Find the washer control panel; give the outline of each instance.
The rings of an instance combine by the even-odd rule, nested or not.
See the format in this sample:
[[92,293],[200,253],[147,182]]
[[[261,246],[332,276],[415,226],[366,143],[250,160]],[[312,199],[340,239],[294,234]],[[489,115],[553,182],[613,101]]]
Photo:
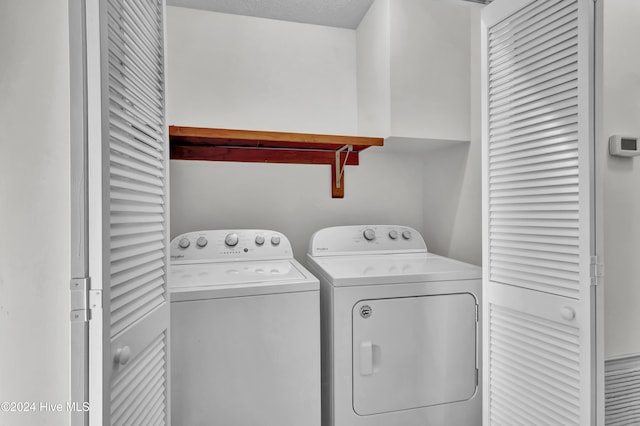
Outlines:
[[193,232],[180,235],[173,239],[170,246],[171,261],[175,263],[196,263],[222,261],[245,260],[289,259],[293,258],[292,248],[288,239],[283,234],[276,231],[251,229],[253,230],[212,230]]
[[397,225],[356,225],[354,226],[343,226],[327,228],[318,231],[312,236],[309,248],[309,254],[313,256],[325,256],[358,254],[427,252],[426,244],[418,231],[410,227]]

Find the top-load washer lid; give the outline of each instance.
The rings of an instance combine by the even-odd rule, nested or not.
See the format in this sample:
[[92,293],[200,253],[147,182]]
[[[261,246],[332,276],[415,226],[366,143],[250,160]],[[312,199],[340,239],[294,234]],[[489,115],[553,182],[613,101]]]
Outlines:
[[419,232],[411,228],[392,225],[363,225],[327,228],[319,231],[313,235],[310,243],[308,259],[310,266],[335,286],[348,286],[458,280],[469,279],[480,279],[482,275],[480,267],[426,252],[426,245]]
[[169,275],[169,290],[172,302],[213,298],[234,297],[315,290],[319,288],[318,280],[312,275],[292,257],[291,245],[285,236],[277,232],[264,230],[218,230],[187,233],[177,237],[171,242],[170,251],[172,260]]

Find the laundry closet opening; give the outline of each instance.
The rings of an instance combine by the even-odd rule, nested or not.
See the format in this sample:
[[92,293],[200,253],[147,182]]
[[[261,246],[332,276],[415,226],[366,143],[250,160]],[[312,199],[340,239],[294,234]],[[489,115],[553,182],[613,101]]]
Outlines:
[[167,121],[169,125],[231,129],[383,137],[385,147],[373,147],[361,153],[359,167],[345,166],[344,199],[330,198],[331,168],[317,165],[244,163],[171,160],[171,238],[186,232],[208,229],[256,228],[277,230],[289,236],[297,259],[303,261],[310,236],[315,230],[329,226],[369,223],[397,223],[413,227],[425,235],[433,252],[477,264],[481,262],[480,237],[480,152],[479,113],[472,102],[479,84],[477,78],[479,40],[471,35],[473,27],[479,28],[479,7],[463,4],[415,0],[389,1],[377,0],[351,29],[171,6],[167,7]]

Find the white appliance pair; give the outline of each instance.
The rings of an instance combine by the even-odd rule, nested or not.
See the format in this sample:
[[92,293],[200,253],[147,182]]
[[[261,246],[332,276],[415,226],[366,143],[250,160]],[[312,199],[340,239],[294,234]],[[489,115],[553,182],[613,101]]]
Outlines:
[[322,426],[366,426],[481,425],[479,326],[481,271],[477,267],[428,253],[423,238],[413,229],[401,226],[346,226],[322,229],[311,237],[307,264],[313,275],[293,259],[290,243],[282,233],[260,230],[194,232],[177,237],[171,244],[172,269],[169,282],[172,306],[172,419],[178,424],[293,426],[320,426],[320,397],[322,393]]

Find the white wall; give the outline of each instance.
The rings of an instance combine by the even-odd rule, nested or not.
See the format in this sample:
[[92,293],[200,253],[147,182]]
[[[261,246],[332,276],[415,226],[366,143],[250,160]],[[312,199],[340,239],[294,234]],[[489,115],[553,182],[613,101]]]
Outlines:
[[357,28],[358,92],[359,133],[428,140],[445,140],[468,141],[470,137],[470,116],[469,105],[470,81],[469,6],[430,0],[376,0]]
[[[357,130],[356,31],[169,7],[168,15],[168,122],[177,125],[355,135]],[[384,149],[373,148],[361,154],[359,167],[346,167],[345,199],[331,199],[331,171],[329,166],[181,161],[171,161],[171,237],[198,229],[260,228],[280,230],[291,239],[297,259],[304,260],[310,235],[321,227],[360,223],[400,223],[422,230],[422,194],[421,161],[408,155],[385,153]]]
[[[0,1],[0,125],[1,133],[0,176],[0,344],[0,401],[66,403],[69,398],[69,238],[70,233],[69,214],[69,75],[67,2],[63,0],[42,0],[38,1]],[[33,413],[8,413],[0,411],[0,425],[68,425],[68,413],[37,412]]]
[[460,140],[468,141],[470,137],[469,97],[470,93],[470,43],[469,6],[440,1],[426,0],[392,0],[391,8],[391,136]]
[[607,156],[607,139],[610,135],[619,133],[640,136],[640,56],[637,52],[640,38],[640,3],[636,0],[606,0],[604,4],[604,92],[603,134],[598,142],[600,155],[606,155],[606,167],[604,179],[605,261],[605,357],[640,353],[640,220],[640,158],[628,159]]
[[355,33],[350,30],[173,7],[168,7],[168,123],[180,125],[258,130],[288,130],[294,132],[355,134],[357,118],[355,60]]
[[[482,263],[482,239],[481,156],[481,105],[480,94],[481,90],[480,63],[480,14],[481,8],[469,6],[470,48],[469,78],[470,82],[470,100],[469,120],[470,142],[465,152],[457,154],[459,159],[457,165],[452,166],[452,170],[458,170],[459,188],[457,207],[454,214],[453,224],[448,243],[448,249],[442,254],[479,265]],[[428,209],[428,199],[425,199],[425,213]],[[453,151],[451,155],[455,156],[457,152]],[[425,222],[425,231],[429,228]],[[425,214],[426,221],[429,214]]]
[[478,265],[482,264],[481,179],[480,79],[480,8],[469,7],[467,15],[469,21],[468,42],[469,61],[467,68],[469,83],[469,120],[467,124],[471,142],[455,145],[450,148],[441,148],[426,157],[424,171],[424,233],[430,245],[429,249],[436,253]]
[[386,137],[391,135],[391,25],[391,11],[390,0],[375,0],[356,30],[357,73],[358,131],[360,135]]
[[358,87],[358,129],[361,134],[375,134],[392,137],[386,140],[387,150],[403,151],[414,160],[421,161],[423,186],[422,199],[424,236],[431,251],[477,264],[481,264],[481,207],[479,77],[479,9],[467,3],[456,4],[424,0],[376,0],[357,29]]

